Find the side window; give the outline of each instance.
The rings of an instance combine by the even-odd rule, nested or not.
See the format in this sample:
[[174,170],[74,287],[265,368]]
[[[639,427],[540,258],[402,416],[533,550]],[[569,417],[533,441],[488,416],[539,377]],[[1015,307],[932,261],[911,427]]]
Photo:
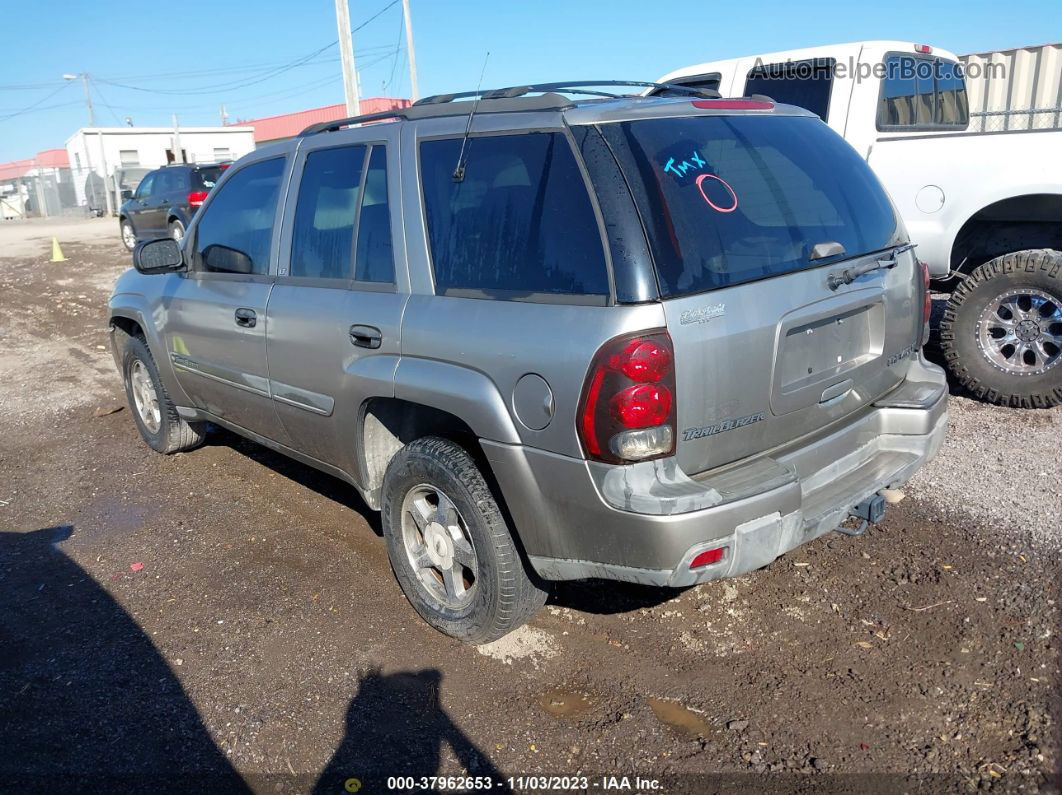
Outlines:
[[473,137],[467,142],[465,179],[455,182],[453,175],[461,147],[460,138],[421,142],[420,150],[424,204],[437,294],[447,294],[454,290],[471,290],[497,294],[493,297],[518,299],[536,293],[607,295],[610,290],[599,227],[583,180],[566,137],[557,132]]
[[964,76],[960,64],[946,61],[939,61],[940,67],[937,74],[936,85],[936,102],[934,119],[937,124],[967,126],[969,122],[969,109]]
[[878,129],[894,129],[928,127],[967,127],[969,115],[965,83],[961,68],[957,63],[938,59],[900,55],[891,55],[886,58],[877,118]]
[[807,109],[826,121],[828,116],[833,79],[835,60],[831,58],[795,62],[777,63],[756,66],[749,72],[745,87],[745,97],[756,94],[765,95],[780,103],[794,105]]
[[279,189],[285,162],[285,158],[274,158],[249,165],[239,170],[222,186],[204,211],[197,226],[195,256],[198,267],[204,271],[255,274],[268,273],[271,243]]
[[154,181],[158,175],[158,172],[152,172],[145,176],[138,185],[135,194],[135,198],[138,200],[142,200],[151,195]]
[[365,179],[358,222],[355,279],[359,281],[389,283],[394,282],[394,270],[387,188],[386,149],[381,145],[374,145],[372,149]]
[[290,275],[296,277],[350,279],[353,237],[366,147],[360,145],[319,150],[308,153],[302,173],[295,215],[291,250]]
[[180,175],[173,170],[166,170],[158,173],[153,186],[152,193],[158,195],[165,195],[173,193],[178,190],[178,183],[180,179]]

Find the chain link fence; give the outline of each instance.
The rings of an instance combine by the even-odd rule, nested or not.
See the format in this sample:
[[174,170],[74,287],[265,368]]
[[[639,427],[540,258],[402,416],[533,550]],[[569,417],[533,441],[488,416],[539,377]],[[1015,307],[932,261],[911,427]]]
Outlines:
[[26,218],[84,214],[85,209],[79,206],[74,185],[75,176],[70,168],[48,168],[32,168],[20,176],[10,176],[0,179],[0,221],[20,220]]
[[970,114],[970,132],[998,132],[1037,129],[1062,129],[1062,107],[1056,108],[1040,108],[1017,110],[974,112]]

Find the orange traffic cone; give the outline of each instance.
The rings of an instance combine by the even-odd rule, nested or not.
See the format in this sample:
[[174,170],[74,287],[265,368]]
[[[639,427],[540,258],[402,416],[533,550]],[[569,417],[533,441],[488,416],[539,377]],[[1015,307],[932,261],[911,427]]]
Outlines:
[[56,237],[53,237],[51,262],[60,262],[67,261],[67,259],[63,254],[58,241]]

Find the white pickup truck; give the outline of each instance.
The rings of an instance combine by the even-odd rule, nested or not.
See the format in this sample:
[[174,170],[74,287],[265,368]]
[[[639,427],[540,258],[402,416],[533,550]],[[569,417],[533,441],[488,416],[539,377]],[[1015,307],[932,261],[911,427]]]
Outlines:
[[660,82],[717,90],[725,97],[765,95],[778,102],[802,106],[814,112],[859,151],[886,186],[932,276],[952,291],[940,325],[940,339],[949,369],[959,382],[983,400],[1020,407],[1049,407],[1062,402],[1062,129],[1035,129],[1000,132],[970,132],[965,76],[954,53],[900,41],[871,41],[771,53],[693,65],[663,75]]

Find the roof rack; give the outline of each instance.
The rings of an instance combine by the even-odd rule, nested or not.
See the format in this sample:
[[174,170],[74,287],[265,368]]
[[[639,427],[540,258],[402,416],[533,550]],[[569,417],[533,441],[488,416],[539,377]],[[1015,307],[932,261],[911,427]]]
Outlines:
[[587,90],[592,87],[614,86],[662,88],[697,97],[709,99],[720,98],[720,92],[710,89],[699,89],[675,84],[640,81],[600,80],[598,81],[570,81],[534,84],[429,96],[418,100],[413,106],[444,104],[455,100],[479,96],[483,100],[516,98],[531,93],[560,92],[578,93],[609,98],[631,97],[633,95]]
[[[441,107],[457,100],[478,97],[484,101],[522,100],[520,106],[514,107],[509,103],[498,103],[509,105],[505,110],[540,110],[565,107],[565,99],[555,92],[575,93],[613,99],[620,98],[635,99],[643,95],[620,94],[591,89],[591,87],[615,86],[663,88],[694,97],[706,99],[718,99],[721,95],[716,91],[709,89],[698,89],[675,84],[639,81],[604,80],[545,83],[429,96],[419,100],[410,107],[390,110],[313,124],[301,131],[298,137],[307,137],[357,124],[392,119],[410,119],[461,113],[457,108],[445,110]],[[543,95],[532,98],[524,96],[533,93]],[[478,112],[489,112],[487,108],[483,108]]]
[[327,122],[321,122],[308,126],[299,133],[298,137],[305,137],[314,135],[321,132],[330,131],[336,131],[346,126],[366,122],[405,117],[405,109],[396,109],[334,120]]

